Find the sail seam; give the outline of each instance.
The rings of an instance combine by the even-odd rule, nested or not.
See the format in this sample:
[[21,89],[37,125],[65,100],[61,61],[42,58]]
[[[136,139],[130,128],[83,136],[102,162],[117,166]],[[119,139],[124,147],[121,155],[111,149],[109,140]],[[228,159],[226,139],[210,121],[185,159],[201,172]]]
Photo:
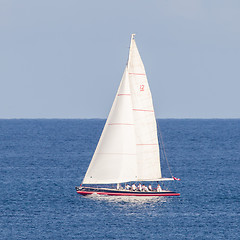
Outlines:
[[141,73],[129,73],[129,75],[144,75],[145,76],[147,74]]
[[96,153],[98,154],[111,155],[115,155],[113,154],[118,155],[135,155],[137,154],[123,153]]
[[131,94],[119,94],[116,96],[131,96]]
[[107,125],[133,125],[135,124],[125,123],[110,123]]
[[143,145],[159,145],[157,144],[135,144],[140,146]]
[[138,111],[151,112],[155,112],[153,110],[149,110],[141,109],[131,109],[134,111]]

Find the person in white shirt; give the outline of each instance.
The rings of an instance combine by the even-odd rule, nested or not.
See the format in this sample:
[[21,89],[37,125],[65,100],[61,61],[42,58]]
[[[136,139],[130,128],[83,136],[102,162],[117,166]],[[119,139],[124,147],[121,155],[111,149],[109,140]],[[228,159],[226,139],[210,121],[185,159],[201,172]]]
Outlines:
[[145,186],[144,183],[142,187],[143,191],[147,192],[148,190],[147,186]]
[[158,184],[157,188],[157,192],[161,192],[162,190],[161,186]]
[[138,188],[139,191],[142,191],[142,187],[141,183],[139,183]]
[[135,191],[136,191],[136,185],[134,184],[132,184],[132,190]]
[[127,189],[125,190],[129,190],[131,188],[129,184],[127,184],[125,188]]
[[152,192],[152,187],[150,183],[148,188],[150,192],[151,190]]

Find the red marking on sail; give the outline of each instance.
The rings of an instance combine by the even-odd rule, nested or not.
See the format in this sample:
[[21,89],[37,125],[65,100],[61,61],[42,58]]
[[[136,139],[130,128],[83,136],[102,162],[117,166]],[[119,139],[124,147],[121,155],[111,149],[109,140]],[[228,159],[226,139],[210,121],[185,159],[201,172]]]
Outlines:
[[140,91],[144,91],[144,85],[140,85]]
[[110,123],[107,125],[133,125],[135,124],[125,123]]
[[102,192],[86,191],[77,191],[78,194],[85,195],[92,194],[96,193],[100,195],[119,196],[180,196],[180,194],[178,193],[166,193],[162,192],[150,194],[144,193],[137,193],[131,192],[127,193],[123,193],[115,192],[117,193],[111,192]]
[[141,73],[130,73],[128,74],[135,75],[145,75],[147,74]]
[[131,96],[131,94],[119,94],[116,96]]
[[134,111],[138,111],[151,112],[155,112],[153,110],[149,110],[139,109],[131,109]]
[[110,155],[135,155],[137,154],[125,153],[98,153],[96,154]]
[[138,145],[159,145],[157,144],[135,144]]

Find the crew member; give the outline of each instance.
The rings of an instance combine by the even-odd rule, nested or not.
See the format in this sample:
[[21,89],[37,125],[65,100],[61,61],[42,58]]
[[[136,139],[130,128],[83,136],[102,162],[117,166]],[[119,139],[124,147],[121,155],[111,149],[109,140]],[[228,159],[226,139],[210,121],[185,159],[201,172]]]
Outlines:
[[157,192],[161,192],[162,190],[161,186],[158,184],[157,188]]
[[132,190],[135,191],[136,191],[136,185],[134,184],[132,184]]

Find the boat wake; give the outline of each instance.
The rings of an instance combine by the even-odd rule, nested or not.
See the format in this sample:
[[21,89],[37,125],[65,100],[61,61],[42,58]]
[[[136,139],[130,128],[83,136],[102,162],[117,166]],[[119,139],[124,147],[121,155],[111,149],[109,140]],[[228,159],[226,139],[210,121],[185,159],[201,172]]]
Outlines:
[[148,203],[150,204],[157,203],[163,203],[168,202],[170,198],[165,197],[153,196],[149,196],[145,197],[141,196],[112,196],[100,195],[95,193],[90,195],[84,196],[87,198],[92,200],[101,201],[112,203],[131,203],[135,205],[140,205]]

